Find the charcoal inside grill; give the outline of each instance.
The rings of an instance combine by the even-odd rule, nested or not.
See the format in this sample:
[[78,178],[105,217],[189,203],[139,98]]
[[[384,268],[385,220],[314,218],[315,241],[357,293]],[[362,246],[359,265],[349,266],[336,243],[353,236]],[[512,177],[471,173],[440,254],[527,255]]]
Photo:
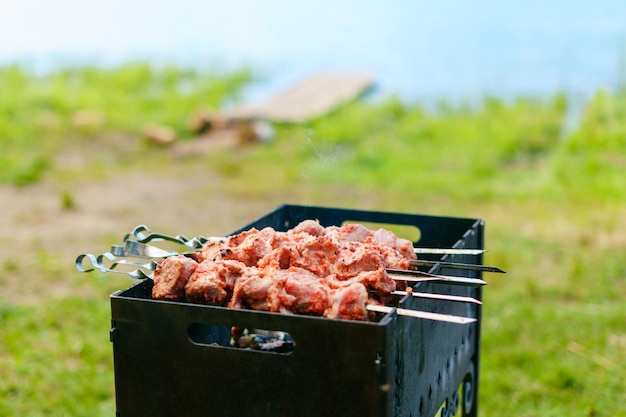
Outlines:
[[293,351],[295,344],[295,342],[290,334],[283,332],[269,332],[269,334],[249,333],[241,336],[236,343],[236,346],[240,348],[269,352],[286,353]]
[[219,347],[226,347],[238,349],[245,349],[262,351],[266,352],[287,353],[293,351],[295,344],[295,340],[289,333],[281,331],[272,331],[261,329],[250,329],[237,327],[221,326],[202,323],[194,323],[188,327],[188,336],[191,341],[196,344]]
[[193,323],[188,327],[187,331],[189,339],[196,344],[220,346],[227,346],[230,344],[231,336],[231,329],[227,326],[210,325],[202,323]]

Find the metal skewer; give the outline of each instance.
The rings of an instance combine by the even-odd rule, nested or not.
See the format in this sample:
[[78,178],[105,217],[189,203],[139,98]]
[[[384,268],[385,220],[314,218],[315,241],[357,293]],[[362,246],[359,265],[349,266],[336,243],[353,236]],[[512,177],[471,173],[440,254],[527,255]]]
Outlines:
[[378,312],[387,314],[395,311],[397,315],[404,316],[425,319],[460,324],[469,324],[477,321],[477,319],[458,316],[413,310],[378,305],[368,304],[366,308],[370,311]]
[[181,254],[178,252],[164,249],[151,245],[127,239],[124,241],[124,245],[113,245],[110,252],[116,256],[128,257],[127,256],[142,258],[165,258],[171,256],[175,256]]
[[433,274],[419,271],[414,271],[391,269],[386,269],[390,277],[395,280],[411,282],[422,282],[426,281],[431,282],[437,282],[460,285],[475,286],[483,286],[487,284],[486,281],[476,278],[471,278],[450,276]]
[[456,249],[434,248],[414,248],[414,252],[417,254],[432,254],[451,255],[455,254],[466,255],[478,255],[482,254],[486,252],[486,250],[478,249]]
[[[152,273],[156,267],[156,262],[143,263],[131,261],[124,259],[118,259],[111,253],[105,253],[96,257],[91,254],[82,254],[78,256],[75,262],[76,269],[80,272],[90,272],[96,270],[103,272],[109,272],[125,274],[135,279],[153,279]],[[476,321],[476,319],[444,314],[433,313],[392,307],[374,305],[368,304],[367,309],[374,312],[387,313],[395,311],[397,315],[432,320],[447,322],[458,324],[468,324]],[[132,271],[127,271],[115,270],[118,265],[128,265],[137,266],[138,268]],[[84,267],[85,260],[89,260],[92,266]],[[105,266],[104,258],[111,262],[110,266]],[[150,272],[148,274],[144,269]]]
[[[151,273],[156,267],[156,262],[145,263],[141,263],[120,259],[116,259],[114,255],[110,253],[105,253],[97,257],[91,254],[82,254],[77,257],[75,261],[75,267],[80,272],[90,272],[96,270],[107,273],[109,272],[127,275],[134,279],[142,280],[145,279],[152,279],[152,275]],[[135,266],[138,268],[130,271],[116,270],[117,265],[128,265]],[[105,258],[112,262],[109,266],[105,266],[104,259]],[[85,267],[85,261],[88,260],[92,265]]]
[[[134,256],[153,259],[177,255],[178,253],[172,251],[168,251],[146,244],[137,244],[137,242],[127,241],[125,247],[117,246],[112,246],[112,253],[105,253],[97,257],[91,254],[82,254],[78,256],[75,262],[76,269],[80,272],[89,272],[97,269],[102,272],[110,272],[126,274],[136,279],[153,278],[143,270],[154,271],[157,265],[156,259],[148,263],[140,263],[116,258],[116,256]],[[480,279],[460,277],[432,274],[420,271],[416,271],[388,269],[387,272],[391,278],[398,281],[415,282],[440,282],[459,285],[478,286],[482,286],[488,283]],[[132,271],[122,271],[115,269],[120,265],[130,265],[140,267],[136,270]],[[90,260],[92,267],[85,268],[84,264],[85,260]],[[108,267],[105,263],[105,259],[112,263]],[[147,253],[153,255],[148,257]]]
[[402,295],[400,296],[410,295],[417,298],[434,299],[448,301],[460,302],[464,302],[482,305],[482,302],[472,297],[462,296],[457,296],[449,295],[418,292],[394,291],[389,294],[394,295]]
[[[117,256],[132,256],[148,258],[158,258],[178,255],[179,252],[163,249],[158,247],[137,241],[131,240],[127,238],[124,243],[125,246],[113,245],[110,252]],[[506,273],[497,267],[459,263],[444,262],[436,261],[412,260],[410,265],[419,266],[434,266],[438,264],[445,267],[490,272]],[[192,251],[182,253],[187,254],[194,253]],[[161,235],[150,235],[152,237]]]
[[147,226],[143,225],[139,225],[130,233],[125,236],[124,241],[128,241],[131,237],[140,243],[147,243],[153,241],[168,241],[181,244],[194,249],[201,249],[209,242],[216,242],[223,241],[226,237],[211,237],[197,236],[190,239],[183,235],[170,236],[168,235],[151,232]]
[[472,270],[488,272],[502,273],[506,273],[506,272],[497,267],[493,266],[476,265],[472,264],[451,262],[434,261],[420,260],[411,260],[411,265],[416,266],[433,266],[440,265],[441,267],[450,268]]
[[[183,235],[172,236],[158,233],[153,233],[146,225],[138,225],[131,233],[127,234],[124,240],[129,240],[132,236],[138,243],[147,243],[153,241],[168,241],[181,244],[193,249],[200,249],[210,242],[217,242],[224,241],[227,237],[212,236],[208,237],[199,235],[192,238],[188,238]],[[414,248],[415,254],[438,254],[445,255],[449,254],[480,255],[487,251],[482,249],[426,248]]]
[[[406,270],[386,269],[392,279],[401,281],[416,282],[430,281],[437,282],[443,282],[460,285],[479,286],[485,285],[488,283],[480,279],[432,274],[415,270]],[[145,258],[161,258],[178,255],[180,253],[173,251],[165,250],[149,244],[126,240],[124,247],[118,246],[112,246],[112,253],[120,256],[133,256]]]
[[[152,233],[144,224],[136,227],[133,231],[125,236],[123,246],[113,245],[110,253],[106,253],[97,257],[90,254],[81,254],[76,260],[76,269],[82,272],[87,272],[95,270],[125,274],[135,279],[153,279],[152,274],[156,268],[158,263],[157,259],[182,254],[179,252],[163,249],[147,243],[154,241],[168,241],[183,245],[192,250],[182,253],[186,255],[193,254],[204,247],[207,243],[225,241],[226,237],[211,237],[197,236],[190,239],[183,235],[171,236],[162,234]],[[474,286],[481,286],[487,283],[480,279],[432,274],[415,270],[396,270],[388,269],[387,271],[392,279],[400,281],[415,282],[421,282],[425,281]],[[374,305],[367,305],[368,310],[383,313],[389,313],[394,312],[399,315],[462,324],[473,323],[477,319],[391,307]],[[438,264],[447,267],[492,272],[505,272],[498,268],[479,265],[445,262],[416,260],[411,262],[413,266],[433,266]],[[438,294],[395,291],[391,295],[411,295],[416,297],[482,304],[479,300],[473,298]],[[486,251],[479,249],[451,249],[429,248],[414,248],[416,254],[451,254],[480,255]],[[145,263],[116,258],[117,257],[132,257],[148,259],[153,261]],[[138,268],[131,271],[117,270],[118,266],[133,266]],[[91,261],[91,267],[84,267],[85,260]]]

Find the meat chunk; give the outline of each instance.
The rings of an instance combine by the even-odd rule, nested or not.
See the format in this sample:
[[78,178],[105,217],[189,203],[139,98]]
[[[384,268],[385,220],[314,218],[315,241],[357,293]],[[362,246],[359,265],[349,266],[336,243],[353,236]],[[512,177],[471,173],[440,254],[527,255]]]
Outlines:
[[297,314],[315,315],[320,316],[329,308],[331,303],[330,296],[331,291],[326,282],[320,280],[317,276],[306,270],[300,268],[292,267],[286,270],[275,271],[275,273],[284,275],[283,290],[279,296],[284,310]]
[[196,253],[196,259],[200,262],[207,260],[215,260],[223,258],[228,251],[232,250],[225,241],[213,241],[207,243],[201,250]]
[[159,263],[153,275],[154,284],[152,290],[152,296],[156,299],[162,299],[176,301],[183,301],[185,298],[185,287],[190,277],[198,267],[198,263],[195,260],[181,255],[166,258]]
[[367,245],[359,242],[349,242],[343,246],[335,261],[332,265],[332,271],[340,279],[347,279],[356,275],[363,271],[372,271],[383,267],[383,258],[378,248],[371,245]]
[[335,238],[342,242],[362,242],[368,238],[373,236],[373,232],[364,226],[360,224],[347,223],[340,227],[334,226],[328,227],[326,234]]
[[339,255],[340,247],[335,239],[324,236],[315,238],[309,239],[305,239],[299,242],[297,246],[297,253],[292,259],[291,265],[309,270],[319,277],[323,277],[332,273],[332,266],[336,261]]
[[397,252],[407,259],[416,259],[416,255],[414,249],[413,244],[410,240],[404,239],[398,237],[393,233],[387,230],[381,228],[373,233],[372,239],[377,242],[384,246],[395,249]]
[[298,241],[290,234],[284,233],[282,234],[276,233],[268,241],[271,250],[264,255],[257,263],[258,268],[287,269],[294,264],[293,259],[299,256],[299,248]]
[[236,308],[247,308],[255,310],[275,312],[284,311],[279,296],[285,281],[285,277],[268,273],[264,270],[250,269],[237,281],[234,287],[233,295],[227,307]]
[[325,312],[324,317],[335,319],[360,320],[367,320],[368,316],[367,305],[368,299],[368,295],[364,286],[358,283],[352,283],[344,287],[339,288],[333,291],[331,296],[332,304],[330,308]]
[[190,277],[184,289],[185,297],[187,301],[195,303],[206,303],[216,305],[225,305],[233,291],[233,288],[238,279],[246,272],[246,266],[240,262],[231,260],[206,260],[201,262]]
[[246,266],[253,267],[257,266],[258,261],[264,257],[268,253],[272,251],[272,248],[267,240],[262,236],[258,234],[250,234],[238,245],[225,252],[222,256],[223,259],[227,259],[236,260],[245,264]]
[[322,236],[326,234],[326,230],[318,221],[312,220],[304,220],[295,227],[287,233],[294,234],[306,233],[313,236]]

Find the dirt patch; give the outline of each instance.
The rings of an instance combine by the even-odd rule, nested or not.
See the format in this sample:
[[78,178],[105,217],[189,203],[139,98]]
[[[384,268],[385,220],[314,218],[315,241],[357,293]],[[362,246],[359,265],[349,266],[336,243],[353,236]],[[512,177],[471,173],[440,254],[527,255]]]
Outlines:
[[132,171],[98,180],[74,181],[71,185],[46,181],[32,186],[20,188],[8,186],[0,186],[0,200],[2,204],[0,250],[0,283],[3,287],[1,298],[11,303],[34,303],[44,296],[56,295],[60,296],[79,291],[74,261],[79,253],[99,254],[108,251],[111,244],[120,243],[125,235],[139,224],[146,224],[154,231],[171,234],[184,234],[188,236],[224,233],[231,231],[275,207],[275,201],[250,201],[230,194],[220,186],[220,179],[206,170],[203,175],[194,175],[181,179],[178,170],[165,168],[157,172]]
[[227,234],[283,204],[297,204],[369,209],[386,207],[384,196],[351,186],[330,186],[312,183],[303,175],[301,183],[290,185],[291,189],[281,189],[270,184],[262,190],[251,189],[247,181],[258,184],[263,173],[255,172],[255,179],[246,178],[240,173],[225,173],[208,165],[206,154],[216,150],[227,158],[229,147],[239,147],[231,138],[209,143],[202,141],[168,149],[143,149],[136,138],[126,136],[77,138],[73,148],[66,148],[56,157],[55,172],[46,181],[27,187],[0,186],[2,213],[0,217],[0,284],[4,290],[0,293],[0,304],[34,304],[46,297],[63,297],[77,295],[104,299],[111,288],[127,288],[133,282],[126,276],[107,273],[102,286],[94,285],[93,274],[82,274],[74,268],[75,258],[82,253],[100,254],[109,251],[112,244],[120,244],[127,233],[140,224],[147,225],[153,231],[172,235],[183,234],[187,236]]

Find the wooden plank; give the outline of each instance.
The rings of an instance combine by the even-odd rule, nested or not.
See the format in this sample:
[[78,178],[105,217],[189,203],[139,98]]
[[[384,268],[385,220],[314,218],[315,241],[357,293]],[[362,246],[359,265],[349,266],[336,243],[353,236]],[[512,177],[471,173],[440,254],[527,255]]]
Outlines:
[[233,120],[264,120],[276,122],[299,123],[308,121],[326,114],[341,104],[358,97],[374,85],[374,80],[367,75],[351,74],[319,74],[310,77],[289,89],[277,95],[259,103],[240,106],[223,114],[226,119]]

